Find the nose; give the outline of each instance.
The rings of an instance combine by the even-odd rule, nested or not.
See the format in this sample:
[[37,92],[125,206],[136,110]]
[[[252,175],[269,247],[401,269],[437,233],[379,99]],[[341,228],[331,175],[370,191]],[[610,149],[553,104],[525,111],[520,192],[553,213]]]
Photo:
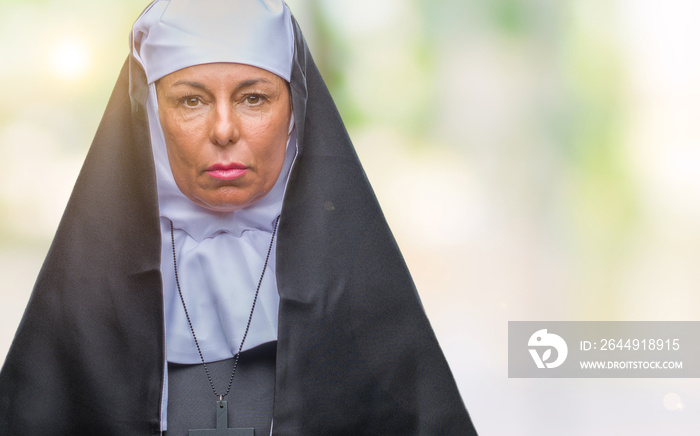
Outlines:
[[238,116],[231,106],[227,104],[217,105],[211,114],[210,140],[214,144],[221,146],[225,146],[234,143],[238,140],[239,136]]

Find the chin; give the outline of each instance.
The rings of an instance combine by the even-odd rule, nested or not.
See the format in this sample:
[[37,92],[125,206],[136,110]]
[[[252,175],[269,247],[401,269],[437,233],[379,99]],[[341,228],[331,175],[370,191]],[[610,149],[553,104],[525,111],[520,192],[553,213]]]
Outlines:
[[234,212],[238,210],[246,208],[256,203],[257,199],[248,198],[244,199],[237,198],[233,199],[229,198],[214,198],[206,199],[199,197],[201,198],[189,198],[195,203],[204,208],[215,212],[226,213]]
[[224,213],[228,213],[249,207],[253,205],[267,194],[272,187],[269,189],[249,189],[249,187],[219,186],[212,189],[191,189],[186,192],[180,189],[186,197],[196,204],[204,208],[215,212]]
[[243,209],[251,205],[249,204],[244,204],[224,202],[209,203],[197,202],[200,206],[206,209],[216,212],[223,213],[227,213],[234,212],[238,210]]

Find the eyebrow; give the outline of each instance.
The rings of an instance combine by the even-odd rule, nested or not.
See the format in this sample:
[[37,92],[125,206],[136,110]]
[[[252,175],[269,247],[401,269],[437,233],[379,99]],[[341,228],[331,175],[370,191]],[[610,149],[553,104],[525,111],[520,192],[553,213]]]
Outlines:
[[[234,90],[236,92],[242,89],[261,83],[272,84],[272,82],[264,78],[258,78],[256,79],[252,79],[246,80],[238,84]],[[179,80],[172,84],[173,87],[181,85],[185,85],[206,91],[209,89],[202,83],[195,81],[183,80]]]

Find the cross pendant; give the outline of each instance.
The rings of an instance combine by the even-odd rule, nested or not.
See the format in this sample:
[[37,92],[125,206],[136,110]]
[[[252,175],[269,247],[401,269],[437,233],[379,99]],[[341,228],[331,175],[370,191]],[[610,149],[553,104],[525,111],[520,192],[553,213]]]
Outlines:
[[189,430],[189,436],[254,436],[254,428],[228,428],[228,416],[227,401],[217,401],[216,413],[217,417],[217,429],[193,429]]

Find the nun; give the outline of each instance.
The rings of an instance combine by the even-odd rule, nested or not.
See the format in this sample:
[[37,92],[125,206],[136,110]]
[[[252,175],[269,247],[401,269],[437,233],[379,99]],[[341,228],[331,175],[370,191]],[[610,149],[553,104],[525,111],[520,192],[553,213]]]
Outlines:
[[333,102],[289,9],[281,0],[155,0],[137,20],[131,35],[131,52],[121,72],[0,374],[0,435],[191,435],[475,435],[475,430],[419,300],[418,294]]

